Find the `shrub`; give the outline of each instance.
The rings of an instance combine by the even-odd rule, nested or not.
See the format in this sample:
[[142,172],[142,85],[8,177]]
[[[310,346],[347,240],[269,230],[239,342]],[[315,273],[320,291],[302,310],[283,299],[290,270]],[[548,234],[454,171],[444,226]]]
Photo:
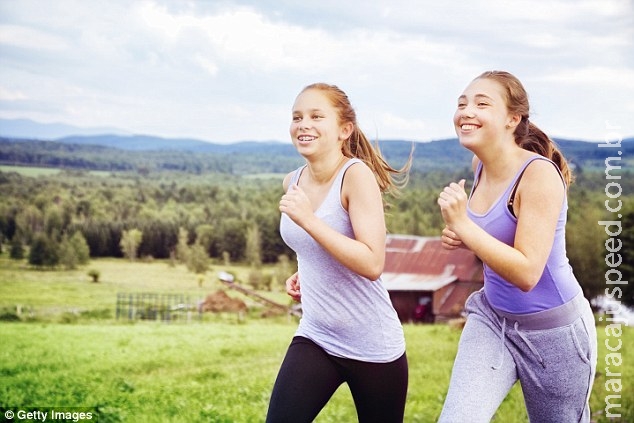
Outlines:
[[23,244],[22,244],[21,240],[18,239],[18,237],[14,237],[11,242],[10,245],[10,258],[13,259],[17,260],[21,260],[25,257],[25,253]]
[[272,275],[264,272],[260,269],[254,269],[249,272],[248,277],[248,282],[254,289],[261,290],[266,290],[270,291],[273,279]]
[[92,269],[88,271],[88,277],[89,275],[92,279],[92,282],[97,283],[99,282],[100,274],[100,272],[99,271],[95,269]]
[[20,321],[21,319],[16,308],[4,308],[0,309],[0,321],[9,322],[11,322]]

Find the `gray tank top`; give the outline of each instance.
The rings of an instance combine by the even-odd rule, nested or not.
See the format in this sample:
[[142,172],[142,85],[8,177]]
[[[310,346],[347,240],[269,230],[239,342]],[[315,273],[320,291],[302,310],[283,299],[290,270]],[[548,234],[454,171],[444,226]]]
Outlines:
[[[295,335],[311,339],[330,355],[369,362],[383,363],[397,360],[405,351],[405,341],[402,327],[381,279],[373,281],[357,274],[344,266],[323,249],[315,240],[283,213],[280,222],[280,233],[286,244],[296,252],[301,290],[303,315]],[[346,170],[352,165],[367,166],[358,159],[350,159],[339,172],[323,202],[315,212],[317,217],[342,234],[354,239],[354,234],[348,213],[341,204],[341,189]],[[296,170],[291,179],[291,184],[297,183],[305,166]]]

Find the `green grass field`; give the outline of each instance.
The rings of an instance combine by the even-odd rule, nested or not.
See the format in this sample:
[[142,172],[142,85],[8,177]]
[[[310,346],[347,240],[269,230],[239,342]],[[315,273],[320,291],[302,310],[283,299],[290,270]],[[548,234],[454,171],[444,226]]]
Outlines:
[[[94,412],[102,422],[263,422],[274,377],[296,326],[296,320],[284,316],[267,319],[259,317],[261,309],[249,302],[252,310],[241,320],[231,313],[188,323],[132,322],[114,319],[116,293],[148,291],[202,296],[222,287],[210,272],[200,288],[196,277],[180,266],[171,266],[164,262],[132,263],[121,260],[95,260],[86,268],[74,271],[36,271],[2,257],[0,261],[0,308],[5,316],[13,316],[19,304],[22,322],[0,322],[0,407],[42,409],[73,407]],[[441,409],[460,332],[446,325],[404,325],[411,373],[405,422],[434,422]],[[621,419],[607,419],[604,414],[606,390],[605,329],[599,326],[600,365],[591,400],[595,422],[634,422],[634,330],[628,327],[621,336],[622,363],[617,367],[612,364],[611,371],[620,370],[622,383],[621,407],[610,411],[622,413]],[[351,395],[343,385],[315,421],[343,423],[356,421]],[[499,410],[494,421],[506,423],[528,422],[519,386],[515,386]],[[100,283],[92,283],[86,272],[92,268],[100,270]],[[265,292],[267,296],[284,302],[285,294]],[[245,269],[216,267],[216,271],[229,270],[239,275]]]
[[60,169],[56,168],[45,168],[25,166],[18,166],[0,165],[0,171],[5,172],[16,172],[24,176],[34,177],[56,175],[60,173]]
[[[31,177],[58,175],[62,170],[58,168],[32,167],[33,166],[20,166],[0,165],[0,172],[16,172],[24,176]],[[106,177],[112,174],[111,172],[105,171],[85,171],[85,172],[95,176],[99,176]]]

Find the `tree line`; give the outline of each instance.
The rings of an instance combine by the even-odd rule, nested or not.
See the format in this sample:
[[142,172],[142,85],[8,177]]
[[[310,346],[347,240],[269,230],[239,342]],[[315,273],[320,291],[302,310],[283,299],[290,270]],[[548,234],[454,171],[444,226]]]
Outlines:
[[[192,269],[207,258],[255,265],[279,262],[282,256],[293,261],[294,255],[280,237],[278,204],[282,191],[281,184],[282,176],[242,176],[223,173],[207,173],[199,175],[180,172],[153,172],[144,175],[137,172],[113,172],[104,177],[84,171],[62,171],[55,176],[31,177],[15,172],[0,172],[0,245],[19,258],[21,251],[37,254],[31,265],[47,267],[81,265],[91,258],[128,256],[132,245],[135,257],[144,258],[188,260]],[[569,193],[568,253],[574,269],[589,298],[601,293],[605,286],[605,248],[606,234],[597,222],[610,218],[605,208],[604,175],[600,172],[579,174]],[[409,183],[396,198],[387,198],[386,221],[390,233],[438,237],[443,225],[436,201],[439,191],[447,182],[462,179],[472,180],[471,169],[464,167],[452,171],[412,172]],[[634,225],[624,223],[634,221],[634,202],[632,196],[623,196],[622,272],[624,281],[632,274]],[[632,192],[632,178],[623,177],[623,192]],[[46,257],[45,251],[54,251],[57,257]],[[629,290],[629,302],[634,302]]]
[[[199,141],[173,140],[144,136],[120,137],[112,135],[89,137],[70,137],[64,140],[50,141],[4,138],[0,136],[0,164],[62,168],[84,170],[123,171],[135,171],[142,174],[159,171],[173,171],[200,174],[213,172],[243,175],[268,172],[281,173],[296,167],[303,162],[290,143],[268,142],[249,142],[230,144],[215,144]],[[424,143],[394,140],[377,142],[386,160],[397,168],[406,162],[414,146],[412,169],[424,173],[439,170],[451,172],[457,163],[470,163],[471,153],[460,146],[457,140],[448,139]],[[607,149],[599,147],[597,143],[569,140],[555,140],[578,172],[602,169]],[[634,155],[634,139],[625,139],[621,144],[623,165],[632,164]]]

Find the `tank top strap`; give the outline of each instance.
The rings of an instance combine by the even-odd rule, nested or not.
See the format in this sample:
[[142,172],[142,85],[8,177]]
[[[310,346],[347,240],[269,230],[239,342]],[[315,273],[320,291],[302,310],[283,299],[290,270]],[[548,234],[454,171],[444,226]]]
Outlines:
[[[564,180],[563,175],[557,165],[549,159],[543,156],[539,155],[535,155],[527,159],[518,171],[505,191],[503,197],[507,197],[511,203],[518,186],[521,179],[526,169],[533,161],[538,160],[543,160],[551,163],[557,170],[563,182]],[[470,198],[477,186],[479,182],[482,173],[483,165],[481,161],[479,161],[476,168],[473,187],[469,195]]]
[[360,159],[356,158],[352,158],[345,163],[344,163],[337,176],[337,178],[334,184],[332,184],[341,187],[342,185],[344,176],[348,168],[352,165],[356,163],[362,162]]
[[480,161],[479,160],[476,169],[474,173],[474,180],[473,185],[470,192],[468,196],[469,201],[479,183],[483,166],[482,162]]
[[[346,162],[339,171],[335,181],[333,181],[332,187],[339,187],[338,191],[340,192],[343,180],[345,173],[350,166],[356,163],[363,162],[357,158],[352,158]],[[299,180],[302,173],[307,166],[308,165],[302,165],[294,171],[290,181],[290,185],[297,184]]]
[[307,166],[308,165],[303,165],[294,171],[290,181],[289,186],[290,188],[290,185],[297,184],[301,175],[301,174],[303,171]]
[[521,168],[517,172],[507,190],[507,192],[511,191],[511,196],[514,196],[515,191],[516,191],[520,181],[523,175],[527,168],[533,161],[541,159],[548,161],[551,161],[546,158],[542,156],[532,156],[524,162]]
[[336,177],[331,186],[326,198],[333,204],[340,205],[340,197],[343,185],[344,176],[349,167],[356,163],[362,162],[361,160],[356,158],[352,158],[346,162],[339,171]]
[[554,166],[563,182],[565,187],[564,177],[562,173],[558,166],[551,160],[545,157],[538,155],[530,158],[526,161],[515,177],[512,184],[510,186],[512,189],[508,196],[508,205],[510,210],[512,211],[512,207],[517,189],[520,181],[526,169],[533,161],[538,160],[542,160],[546,161],[550,163]]

